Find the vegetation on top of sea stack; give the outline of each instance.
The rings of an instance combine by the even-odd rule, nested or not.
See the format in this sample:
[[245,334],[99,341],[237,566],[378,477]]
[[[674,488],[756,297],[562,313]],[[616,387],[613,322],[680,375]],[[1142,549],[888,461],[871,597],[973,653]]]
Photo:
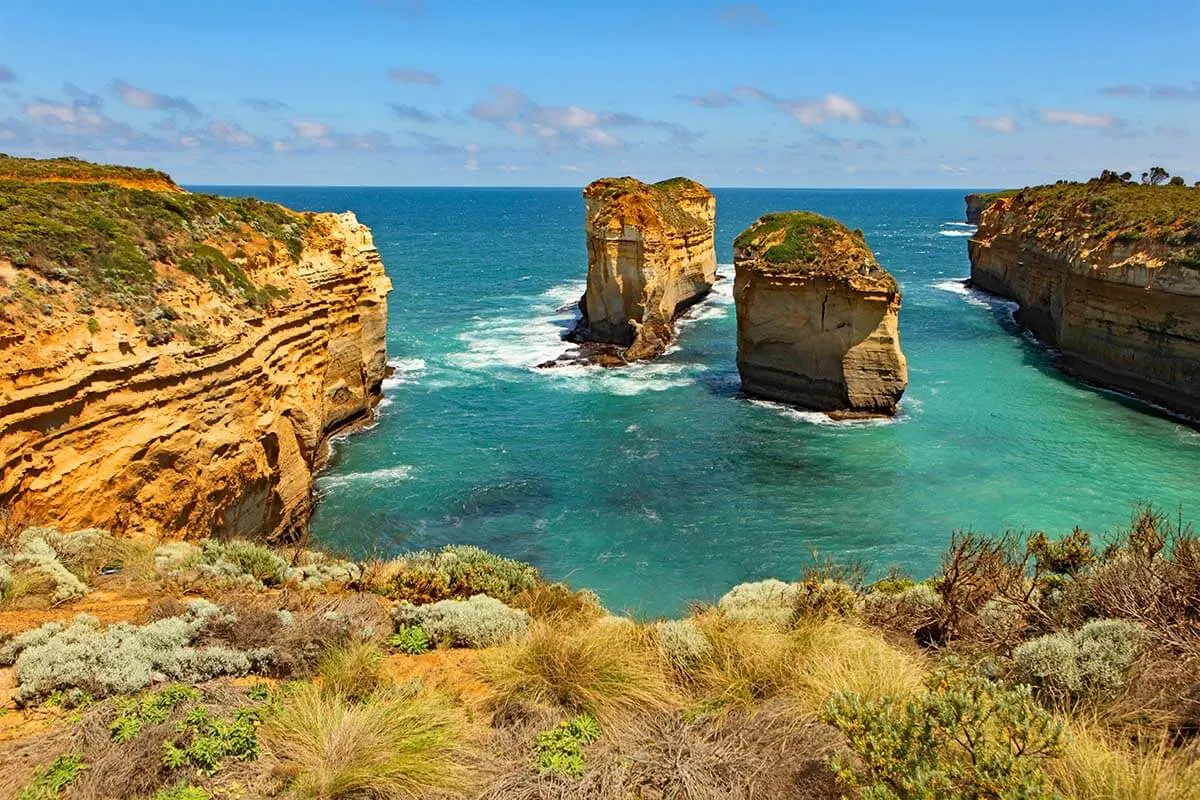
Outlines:
[[706,202],[712,198],[711,192],[699,182],[680,176],[649,184],[629,176],[597,179],[584,188],[583,194],[586,199],[600,199],[609,201],[604,211],[606,217],[620,213],[635,214],[640,211],[652,210],[665,222],[675,227],[684,228],[708,224],[707,220],[693,214],[689,204]]
[[227,198],[181,191],[167,175],[153,170],[92,164],[74,159],[21,159],[0,157],[0,259],[9,261],[18,271],[17,283],[0,294],[4,306],[23,302],[43,309],[70,295],[83,314],[96,305],[148,312],[156,307],[159,296],[180,279],[172,267],[206,282],[213,290],[235,304],[261,307],[282,291],[251,280],[248,269],[297,261],[314,217],[250,198]]
[[758,259],[770,265],[770,271],[784,274],[803,275],[818,272],[846,277],[867,276],[890,282],[895,289],[895,280],[880,267],[868,245],[861,230],[848,228],[835,220],[807,210],[767,213],[737,236],[734,243],[735,255],[738,259]]

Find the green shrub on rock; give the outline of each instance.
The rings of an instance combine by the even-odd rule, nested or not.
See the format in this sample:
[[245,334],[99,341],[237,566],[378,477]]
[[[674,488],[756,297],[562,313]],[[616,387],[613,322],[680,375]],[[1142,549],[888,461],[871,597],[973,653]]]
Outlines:
[[406,602],[396,603],[391,612],[397,628],[419,626],[436,644],[476,648],[493,646],[526,632],[531,617],[525,612],[508,606],[496,599],[485,595],[476,595],[467,600],[445,600],[418,607]]
[[395,651],[411,655],[417,655],[427,652],[430,647],[430,640],[428,635],[422,627],[402,625],[397,628],[396,633],[387,639],[388,646]]
[[583,774],[585,767],[583,746],[595,742],[601,736],[601,728],[596,719],[589,714],[584,713],[561,723],[557,727],[540,733],[536,736],[533,749],[538,768],[541,772],[554,774],[564,777],[577,777]]
[[1009,800],[1051,800],[1055,795],[1046,784],[1045,763],[1059,754],[1062,732],[1061,724],[1038,706],[1027,687],[1008,690],[985,678],[942,670],[929,676],[925,693],[906,698],[891,696],[874,700],[843,692],[829,699],[821,718],[844,733],[856,759],[834,759],[831,764],[840,782],[863,800],[909,800],[915,798],[936,798],[940,800],[977,800],[982,797]]

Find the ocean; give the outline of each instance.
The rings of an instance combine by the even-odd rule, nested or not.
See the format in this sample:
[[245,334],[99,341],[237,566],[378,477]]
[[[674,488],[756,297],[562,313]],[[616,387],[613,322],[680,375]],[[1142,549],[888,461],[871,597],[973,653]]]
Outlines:
[[[895,566],[922,576],[934,570],[954,530],[1067,532],[1077,525],[1101,538],[1129,519],[1134,503],[1150,502],[1187,518],[1200,510],[1200,431],[1141,403],[1081,384],[1057,372],[1048,353],[1013,324],[1011,304],[970,290],[962,190],[717,190],[717,256],[725,279],[681,321],[677,347],[655,362],[609,371],[597,368],[534,369],[560,352],[586,277],[582,199],[575,189],[441,189],[196,187],[226,194],[249,194],[299,209],[353,211],[370,227],[395,289],[390,297],[388,347],[393,367],[374,427],[335,441],[331,465],[316,479],[320,500],[311,526],[317,544],[361,556],[465,542],[535,564],[550,578],[595,590],[611,609],[646,616],[676,614],[692,601],[711,601],[740,581],[796,577],[815,557],[860,561],[878,575]],[[816,210],[864,231],[868,243],[902,286],[901,334],[911,379],[896,420],[844,423],[739,395],[730,244],[737,233],[766,211]]]

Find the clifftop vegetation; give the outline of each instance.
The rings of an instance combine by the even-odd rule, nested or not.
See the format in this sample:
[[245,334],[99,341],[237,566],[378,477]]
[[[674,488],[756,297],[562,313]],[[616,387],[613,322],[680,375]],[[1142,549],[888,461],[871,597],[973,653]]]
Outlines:
[[610,614],[591,593],[544,581],[531,567],[465,546],[359,563],[304,550],[281,552],[246,542],[142,543],[93,530],[64,534],[45,528],[12,529],[0,556],[0,652],[18,708],[0,717],[0,794],[29,798],[473,797],[478,798],[917,798],[1144,798],[1186,800],[1200,793],[1200,544],[1189,529],[1145,508],[1101,547],[1079,529],[1064,537],[956,535],[938,573],[923,581],[894,573],[869,582],[862,567],[820,561],[791,580],[746,583],[679,619],[640,622]]
[[1,315],[21,311],[46,313],[57,307],[89,317],[96,306],[130,310],[140,326],[159,323],[161,328],[180,314],[162,299],[182,283],[197,279],[232,304],[260,308],[285,292],[251,276],[258,270],[297,261],[314,218],[250,198],[225,198],[181,191],[165,174],[151,170],[91,164],[75,159],[34,160],[0,157],[0,261],[10,262],[16,275],[7,280],[0,276]]

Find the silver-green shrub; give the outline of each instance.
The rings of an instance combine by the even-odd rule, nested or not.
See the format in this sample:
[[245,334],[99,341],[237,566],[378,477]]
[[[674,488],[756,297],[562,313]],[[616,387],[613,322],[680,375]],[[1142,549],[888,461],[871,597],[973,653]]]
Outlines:
[[58,553],[46,538],[50,533],[57,534],[54,529],[29,528],[21,533],[18,540],[18,548],[12,558],[13,565],[22,568],[38,572],[48,578],[54,584],[50,600],[56,604],[78,599],[86,595],[88,591],[87,585],[66,567],[59,558]]
[[396,626],[419,626],[427,633],[432,641],[440,645],[479,648],[493,646],[524,633],[531,619],[525,611],[512,608],[489,596],[480,594],[465,600],[445,600],[417,607],[403,600],[392,607],[391,615]]
[[12,574],[10,566],[2,561],[0,561],[0,599],[5,598],[9,593],[12,587]]
[[697,666],[712,652],[712,646],[696,622],[691,619],[660,621],[654,628],[660,646],[672,666],[681,671],[685,672]]
[[206,680],[221,675],[243,675],[265,660],[267,654],[239,652],[225,647],[192,647],[191,642],[199,631],[221,609],[206,601],[194,601],[185,615],[157,620],[141,626],[118,622],[103,629],[95,617],[81,614],[69,622],[52,622],[14,637],[0,648],[0,664],[13,664],[18,684],[15,700],[24,704],[55,691],[82,690],[97,698],[111,695],[135,692],[152,683],[173,680],[190,683]]
[[1029,684],[1041,693],[1055,700],[1077,700],[1085,696],[1112,693],[1124,684],[1127,672],[1145,639],[1145,632],[1141,625],[1124,620],[1104,619],[1089,622],[1073,634],[1055,633],[1036,638],[1020,645],[1013,652],[1013,675],[1016,681]]
[[296,566],[288,568],[284,578],[289,582],[295,582],[305,589],[318,590],[330,585],[346,586],[361,580],[363,572],[361,565],[353,562],[336,560],[322,553],[311,551],[301,553]]
[[767,579],[762,581],[743,583],[734,587],[718,600],[718,608],[728,618],[738,620],[757,620],[785,626],[791,621],[797,601],[801,594],[802,589],[800,584],[788,583],[775,579]]

